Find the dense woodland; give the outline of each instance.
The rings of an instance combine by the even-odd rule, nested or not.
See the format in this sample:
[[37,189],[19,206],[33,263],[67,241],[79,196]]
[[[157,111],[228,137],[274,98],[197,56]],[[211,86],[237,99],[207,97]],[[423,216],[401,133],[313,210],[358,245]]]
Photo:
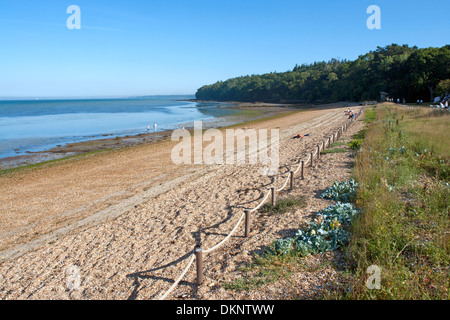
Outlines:
[[375,50],[360,56],[354,61],[332,59],[331,61],[315,62],[311,64],[296,65],[292,71],[282,72],[276,72],[260,75],[241,76],[201,87],[196,94],[197,100],[238,101],[293,102],[321,102],[354,101],[381,100],[381,92],[385,92],[391,98],[415,102],[419,99],[430,101],[435,97],[446,93],[450,88],[450,44],[440,48],[420,48],[403,45],[392,44],[385,47],[379,47]]

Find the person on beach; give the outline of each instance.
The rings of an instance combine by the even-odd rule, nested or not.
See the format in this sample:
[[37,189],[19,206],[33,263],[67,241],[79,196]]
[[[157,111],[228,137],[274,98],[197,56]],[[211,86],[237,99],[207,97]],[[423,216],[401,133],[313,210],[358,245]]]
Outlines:
[[307,136],[310,136],[310,134],[303,135],[299,133],[297,136],[293,137],[295,139],[299,139],[303,138]]
[[157,126],[156,122],[154,122],[153,126],[154,128],[155,133],[157,130]]
[[150,130],[150,125],[148,125],[147,128],[147,132],[151,131]]

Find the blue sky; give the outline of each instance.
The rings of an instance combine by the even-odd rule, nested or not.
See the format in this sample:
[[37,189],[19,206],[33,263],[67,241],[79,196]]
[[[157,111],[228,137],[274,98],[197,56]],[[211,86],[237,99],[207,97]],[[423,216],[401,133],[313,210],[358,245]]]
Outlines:
[[[125,1],[107,0],[0,0],[0,98],[21,97],[106,97],[164,94],[193,94],[200,86],[237,76],[290,70],[297,64],[308,63],[336,58],[352,60],[369,51],[393,43],[422,47],[449,45],[450,26],[448,19],[450,0],[415,1],[394,0],[317,0],[313,1],[291,0],[229,0],[225,1],[211,0],[131,0]],[[381,10],[381,30],[369,30],[365,24],[370,15],[366,11],[369,5],[378,5]],[[69,30],[65,23],[70,16],[66,11],[71,4],[81,8],[81,30]]]

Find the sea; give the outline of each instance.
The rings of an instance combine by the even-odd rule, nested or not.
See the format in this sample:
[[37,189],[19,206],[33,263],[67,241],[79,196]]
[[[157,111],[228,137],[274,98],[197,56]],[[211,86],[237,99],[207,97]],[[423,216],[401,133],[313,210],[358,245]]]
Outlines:
[[44,151],[65,144],[109,137],[113,138],[139,134],[154,130],[153,124],[157,123],[157,131],[172,130],[191,124],[195,121],[203,121],[210,122],[222,117],[230,115],[238,111],[231,108],[231,104],[216,102],[201,102],[191,101],[196,97],[187,95],[178,96],[153,96],[112,99],[94,99],[0,100],[0,159],[36,152]]

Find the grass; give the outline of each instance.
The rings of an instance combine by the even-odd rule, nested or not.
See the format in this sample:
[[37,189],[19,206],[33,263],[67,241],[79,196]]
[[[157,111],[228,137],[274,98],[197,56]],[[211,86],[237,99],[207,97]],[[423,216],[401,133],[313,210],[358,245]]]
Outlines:
[[[369,125],[365,133],[360,152],[356,156],[354,174],[356,179],[360,184],[356,202],[363,212],[352,227],[353,236],[346,251],[347,260],[354,276],[351,291],[341,292],[334,295],[335,299],[449,299],[450,236],[449,231],[449,202],[450,198],[449,177],[450,144],[444,138],[449,130],[450,116],[446,113],[438,113],[425,109],[413,110],[390,105],[384,105],[372,110],[365,110],[371,119],[382,119],[383,121],[366,121]],[[381,290],[366,288],[367,268],[374,264],[381,268]]]
[[293,209],[294,208],[305,207],[306,205],[306,198],[304,197],[287,197],[289,198],[279,199],[277,200],[275,206],[274,205],[273,207],[271,203],[266,203],[261,207],[260,212],[272,215],[275,214],[282,214],[287,212]]
[[263,114],[263,111],[261,110],[255,110],[245,109],[243,110],[239,110],[235,113],[230,116],[235,117],[255,117],[259,116]]
[[377,115],[376,110],[377,106],[373,107],[375,108],[366,108],[364,115],[365,115],[364,120],[365,123],[371,123],[377,120]]
[[346,142],[342,142],[339,141],[332,143],[330,147],[330,148],[334,148],[334,147],[347,145],[347,144]]
[[332,149],[328,149],[321,151],[320,155],[324,154],[341,153],[349,152],[348,151],[347,149],[339,148],[334,148]]
[[268,256],[256,256],[253,262],[246,266],[239,269],[245,276],[238,278],[231,282],[222,283],[222,287],[227,290],[240,291],[246,291],[259,288],[264,285],[289,278],[302,264],[299,265],[298,258],[291,256],[280,257],[267,255]]

